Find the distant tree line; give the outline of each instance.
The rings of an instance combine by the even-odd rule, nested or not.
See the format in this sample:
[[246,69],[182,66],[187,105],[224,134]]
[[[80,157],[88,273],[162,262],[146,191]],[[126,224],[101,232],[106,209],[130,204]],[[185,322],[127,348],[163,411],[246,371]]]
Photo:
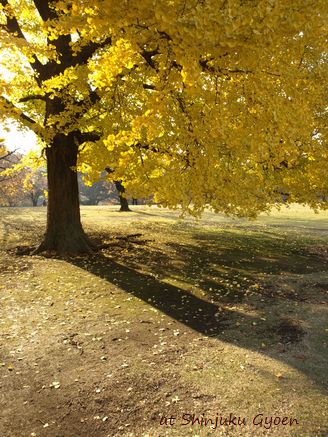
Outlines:
[[[15,151],[9,151],[0,139],[0,206],[45,206],[47,202],[47,176],[45,167],[31,167],[24,165],[17,171],[10,173],[7,172],[15,166],[19,166],[25,156]],[[104,172],[104,178],[90,185],[86,184],[83,180],[83,175],[78,172],[78,179],[80,198],[80,204],[85,205],[114,204],[113,205],[120,203],[120,211],[129,211],[129,200],[124,196],[125,192],[123,185],[120,181],[111,182],[105,179],[108,172]],[[139,202],[135,199],[130,199],[133,205]],[[142,200],[138,203],[144,203]]]

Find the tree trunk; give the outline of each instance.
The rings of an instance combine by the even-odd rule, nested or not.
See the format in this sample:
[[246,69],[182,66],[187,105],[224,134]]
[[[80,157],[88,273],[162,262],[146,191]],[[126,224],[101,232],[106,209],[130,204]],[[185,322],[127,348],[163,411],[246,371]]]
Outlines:
[[124,186],[122,185],[121,181],[114,181],[115,185],[118,192],[120,204],[121,205],[120,210],[122,212],[131,212],[130,208],[129,207],[127,198],[124,196],[125,190]]
[[35,207],[37,206],[38,198],[35,198],[32,194],[31,196],[32,206]]
[[52,145],[46,149],[46,153],[48,172],[48,195],[47,228],[44,240],[36,252],[53,251],[59,254],[73,254],[90,253],[92,250],[92,244],[84,232],[80,220],[79,195],[78,188],[77,173],[71,168],[76,166],[77,162],[78,147],[75,143],[74,138],[74,134],[57,134],[54,139]]

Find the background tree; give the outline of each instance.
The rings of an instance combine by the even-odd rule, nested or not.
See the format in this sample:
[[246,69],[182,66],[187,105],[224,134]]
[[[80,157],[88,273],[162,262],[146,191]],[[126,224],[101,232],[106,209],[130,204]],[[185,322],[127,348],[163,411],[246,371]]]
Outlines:
[[25,156],[15,151],[9,151],[3,143],[0,147],[0,204],[3,206],[31,206],[36,206],[41,196],[44,196],[47,189],[47,182],[45,168],[39,167],[40,163],[38,163],[29,156]]
[[97,181],[90,185],[84,184],[83,178],[81,174],[79,174],[78,177],[80,196],[82,204],[91,205],[97,205],[101,202],[107,200],[112,200],[115,198],[114,193],[115,189],[113,184],[105,180]]
[[35,169],[30,167],[25,169],[24,191],[32,203],[32,206],[36,207],[41,197],[44,199],[47,191],[47,180],[46,173],[45,169],[41,168],[37,168]]
[[2,141],[0,141],[0,206],[15,206],[19,205],[24,201],[25,195],[23,185],[24,181],[24,177],[22,172],[11,173],[8,171],[20,162],[21,156],[14,151],[9,151]]
[[6,170],[14,164],[18,162],[19,159],[17,155],[15,155],[15,151],[9,151],[5,145],[2,139],[0,139],[0,182],[4,182],[4,181],[8,180],[9,176],[5,174],[5,170]]
[[47,231],[40,249],[61,252],[86,252],[93,247],[84,233],[80,221],[76,168],[87,174],[91,181],[97,180],[105,167],[114,168],[115,180],[122,181],[127,192],[135,197],[144,197],[155,192],[155,201],[196,214],[208,206],[228,214],[251,216],[269,208],[276,200],[277,188],[290,193],[289,201],[301,201],[317,206],[317,191],[327,192],[327,185],[322,176],[327,172],[326,146],[327,40],[328,9],[326,0],[309,1],[257,0],[247,2],[240,0],[172,0],[119,2],[112,0],[81,1],[1,0],[2,10],[1,48],[2,52],[1,115],[15,119],[32,129],[44,142],[47,161],[49,195]]
[[[120,204],[120,212],[129,212],[131,211],[128,204],[128,200],[126,196],[126,191],[122,180],[113,180],[118,196]],[[112,175],[116,171],[110,167],[106,167],[105,170],[106,171],[108,175]]]
[[123,212],[129,212],[131,211],[129,207],[128,200],[126,196],[126,191],[124,186],[121,180],[115,180],[114,182],[118,195],[120,203],[120,211]]

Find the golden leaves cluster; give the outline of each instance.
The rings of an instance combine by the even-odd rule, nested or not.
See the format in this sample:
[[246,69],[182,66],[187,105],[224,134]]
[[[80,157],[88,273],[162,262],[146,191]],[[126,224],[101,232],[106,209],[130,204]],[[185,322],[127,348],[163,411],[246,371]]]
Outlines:
[[[45,121],[44,129],[67,129],[101,133],[101,140],[81,145],[79,168],[88,173],[91,181],[97,179],[107,165],[116,170],[110,177],[123,180],[128,191],[136,197],[154,193],[158,201],[170,207],[180,205],[187,211],[197,213],[207,206],[226,213],[252,216],[276,202],[283,192],[290,194],[290,199],[315,205],[327,192],[327,60],[328,6],[326,1],[286,0],[158,0],[131,1],[99,0],[94,1],[74,0],[68,2],[61,0],[56,3],[58,18],[42,24],[42,39],[38,30],[29,46],[32,55],[43,46],[43,63],[56,58],[54,42],[60,35],[72,34],[71,49],[76,56],[91,43],[100,43],[110,36],[111,42],[103,46],[83,65],[67,66],[64,72],[43,83],[42,88],[31,82],[33,71],[22,63],[8,66],[22,79],[12,85],[4,84],[4,93],[12,98],[22,95],[22,80],[29,84],[29,92],[60,97],[65,106],[64,112]],[[90,89],[97,92],[99,99],[92,105],[81,108],[81,102],[87,99]],[[31,15],[23,19],[31,35],[40,17]],[[33,1],[10,2],[14,8],[25,3],[27,10]],[[16,45],[16,49],[25,55],[22,46]]]

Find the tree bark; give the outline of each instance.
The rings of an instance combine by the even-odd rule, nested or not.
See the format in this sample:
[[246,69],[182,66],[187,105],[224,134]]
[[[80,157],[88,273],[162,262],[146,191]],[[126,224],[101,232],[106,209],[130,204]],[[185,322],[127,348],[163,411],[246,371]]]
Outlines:
[[77,174],[72,168],[76,166],[77,162],[78,146],[74,137],[74,133],[66,135],[62,134],[56,134],[53,141],[52,145],[46,149],[46,153],[48,172],[48,195],[47,228],[44,240],[36,252],[41,252],[45,251],[54,252],[58,254],[67,254],[72,255],[92,252],[93,245],[84,232],[82,227],[80,218],[79,197]]

